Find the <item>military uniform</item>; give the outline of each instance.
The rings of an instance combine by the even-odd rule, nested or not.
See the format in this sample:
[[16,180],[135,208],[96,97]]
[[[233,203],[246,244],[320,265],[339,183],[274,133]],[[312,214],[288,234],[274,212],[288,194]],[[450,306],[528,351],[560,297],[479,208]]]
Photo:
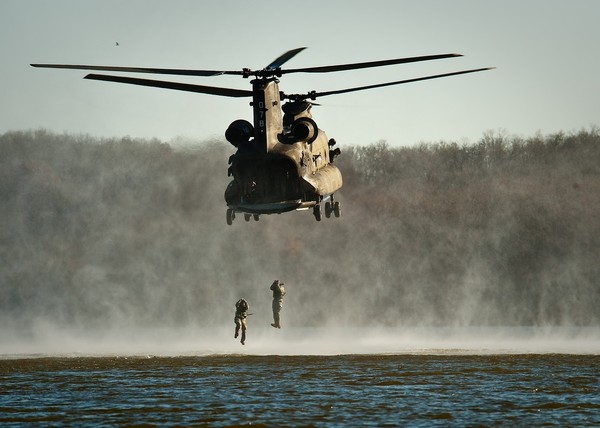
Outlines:
[[238,338],[240,327],[242,331],[241,340],[241,344],[244,345],[245,343],[247,326],[246,325],[246,319],[248,315],[249,306],[246,300],[242,298],[235,303],[236,310],[234,320],[235,326],[236,324],[234,338]]
[[280,321],[280,316],[279,314],[282,308],[283,302],[283,297],[285,294],[284,283],[276,279],[271,285],[270,289],[273,293],[272,309],[274,322],[270,325],[276,328],[281,328]]

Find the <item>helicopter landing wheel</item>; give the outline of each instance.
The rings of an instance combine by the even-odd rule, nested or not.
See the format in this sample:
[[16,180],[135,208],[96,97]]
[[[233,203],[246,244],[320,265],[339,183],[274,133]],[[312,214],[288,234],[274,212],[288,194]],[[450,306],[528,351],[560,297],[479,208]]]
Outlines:
[[330,218],[331,214],[333,211],[332,205],[329,201],[325,203],[325,214],[326,218]]
[[244,218],[246,222],[249,222],[251,218],[251,214],[244,214]]
[[254,214],[253,217],[255,221],[259,221],[259,216],[258,214]]
[[227,209],[226,214],[227,225],[232,225],[232,223],[235,218],[235,213],[233,209]]
[[341,215],[341,209],[340,204],[337,200],[333,205],[333,212],[336,218],[339,218]]
[[320,204],[318,204],[314,206],[313,210],[313,214],[315,218],[317,221],[321,221],[321,208]]

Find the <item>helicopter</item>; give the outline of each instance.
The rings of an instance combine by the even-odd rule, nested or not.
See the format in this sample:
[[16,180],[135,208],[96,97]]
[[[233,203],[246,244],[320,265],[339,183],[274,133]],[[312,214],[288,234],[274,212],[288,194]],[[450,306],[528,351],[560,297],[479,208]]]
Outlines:
[[283,65],[306,48],[300,47],[284,53],[262,69],[212,70],[58,64],[30,64],[34,67],[119,72],[211,77],[223,75],[236,75],[251,79],[252,90],[245,90],[94,73],[85,75],[86,79],[129,84],[237,98],[251,98],[250,104],[253,109],[253,123],[243,119],[234,120],[226,130],[225,137],[237,150],[229,157],[228,176],[233,177],[225,191],[227,225],[232,225],[237,213],[242,213],[246,221],[259,220],[259,216],[265,214],[279,214],[296,210],[311,210],[316,220],[321,221],[324,212],[326,218],[341,216],[341,205],[333,196],[343,185],[341,171],[334,164],[334,160],[341,152],[333,138],[329,139],[313,119],[311,111],[315,99],[327,96],[489,70],[495,67],[479,68],[396,81],[329,91],[311,91],[301,94],[287,94],[279,90],[279,79],[286,73],[327,73],[458,57],[463,55],[455,53],[402,58],[336,65],[282,69]]

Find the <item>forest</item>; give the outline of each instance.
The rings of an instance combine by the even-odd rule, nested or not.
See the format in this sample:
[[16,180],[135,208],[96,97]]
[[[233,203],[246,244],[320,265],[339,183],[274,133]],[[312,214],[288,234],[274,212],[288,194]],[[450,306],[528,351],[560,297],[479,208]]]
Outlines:
[[231,227],[226,224],[224,193],[227,182],[227,160],[234,150],[224,139],[176,145],[154,140],[96,138],[86,135],[58,134],[42,130],[8,132],[0,135],[0,321],[5,329],[28,330],[42,323],[83,328],[136,326],[159,327],[230,325],[236,299],[246,297],[253,308],[270,311],[269,284],[277,277],[286,283],[285,321],[292,326],[599,326],[600,318],[600,129],[594,127],[576,132],[519,137],[490,132],[474,143],[439,142],[411,147],[391,147],[384,141],[363,146],[345,147],[335,161],[343,173],[344,186],[336,196],[342,207],[342,216],[317,222],[308,211],[261,217],[257,223],[238,217]]

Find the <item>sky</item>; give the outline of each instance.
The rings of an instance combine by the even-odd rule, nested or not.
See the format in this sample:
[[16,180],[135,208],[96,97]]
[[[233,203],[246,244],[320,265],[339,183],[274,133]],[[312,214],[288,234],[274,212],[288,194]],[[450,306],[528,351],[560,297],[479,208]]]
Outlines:
[[[279,88],[287,93],[334,90],[482,67],[498,67],[490,71],[320,98],[312,114],[320,129],[342,145],[366,145],[384,140],[393,148],[440,142],[475,143],[489,132],[527,138],[538,133],[574,132],[600,125],[600,24],[600,0],[496,0],[414,1],[392,0],[307,0],[300,2],[267,0],[171,1],[139,0],[0,0],[0,133],[43,128],[54,132],[109,137],[155,138],[172,143],[222,138],[228,125],[235,119],[253,120],[249,99],[230,98],[82,79],[86,71],[32,68],[30,63],[58,63],[175,68],[239,70],[246,67],[258,70],[291,48],[308,47],[283,66],[296,68],[458,52],[464,57],[326,74],[291,74],[282,76]],[[250,90],[250,81],[236,76],[199,77],[135,75],[131,76]]]

